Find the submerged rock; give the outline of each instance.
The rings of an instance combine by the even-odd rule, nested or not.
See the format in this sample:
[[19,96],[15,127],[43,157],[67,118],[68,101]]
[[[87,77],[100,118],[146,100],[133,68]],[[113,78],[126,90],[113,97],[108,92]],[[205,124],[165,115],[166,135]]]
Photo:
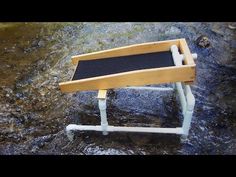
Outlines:
[[166,30],[165,33],[167,35],[177,35],[181,33],[181,31],[178,27],[172,26]]
[[203,36],[198,37],[196,41],[196,42],[199,47],[206,48],[210,47],[210,42],[208,38],[208,37],[201,35]]

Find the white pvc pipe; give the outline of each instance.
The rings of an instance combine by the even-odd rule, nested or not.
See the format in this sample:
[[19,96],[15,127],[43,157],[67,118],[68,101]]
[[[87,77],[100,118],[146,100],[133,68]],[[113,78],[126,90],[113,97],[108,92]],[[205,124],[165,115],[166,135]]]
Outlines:
[[174,63],[176,66],[181,66],[182,65],[183,57],[183,55],[182,57],[178,51],[178,49],[176,45],[172,45],[171,48],[172,55]]
[[186,97],[187,105],[187,110],[191,111],[194,110],[195,102],[195,98],[192,93],[191,90],[190,86],[188,85],[186,85],[185,88]]
[[[183,129],[179,127],[175,128],[162,128],[144,127],[130,127],[112,126],[107,126],[107,131],[110,132],[132,132],[149,133],[162,133],[179,134],[183,134]],[[74,130],[85,131],[103,131],[102,127],[99,125],[95,126],[87,125],[81,125],[71,124],[66,127],[66,131],[69,132]]]
[[[196,60],[198,56],[196,53],[193,53],[192,56],[194,60]],[[184,60],[184,55],[182,54],[179,55],[183,58],[181,59]]]
[[183,131],[183,134],[188,135],[191,124],[192,117],[193,113],[193,111],[191,111],[187,110],[184,114],[184,118],[182,127]]
[[103,133],[103,135],[107,135],[108,134],[107,131],[108,122],[107,120],[106,105],[106,99],[101,99],[97,100],[99,101],[99,106],[101,121],[101,126]]
[[179,97],[181,105],[183,115],[185,113],[187,104],[186,101],[185,95],[183,90],[181,82],[176,82],[175,85],[176,83],[176,88],[178,92]]
[[183,133],[186,135],[188,135],[191,124],[192,118],[193,113],[195,104],[195,99],[191,91],[191,89],[189,85],[187,85],[183,88],[185,89],[186,99],[187,104],[186,107],[186,111],[184,113],[184,118],[182,127],[183,129]]
[[173,91],[174,89],[170,87],[123,87],[126,89],[130,89],[143,90],[147,90],[162,91]]
[[[184,59],[184,55],[179,53],[178,48],[176,45],[172,45],[171,48],[172,55],[174,62],[176,66],[181,66]],[[196,60],[198,56],[196,53],[192,53],[194,54],[191,54],[194,60]]]

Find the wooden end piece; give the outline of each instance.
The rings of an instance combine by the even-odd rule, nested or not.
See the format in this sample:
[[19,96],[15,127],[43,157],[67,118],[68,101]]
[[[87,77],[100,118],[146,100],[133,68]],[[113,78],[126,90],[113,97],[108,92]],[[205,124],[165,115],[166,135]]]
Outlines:
[[106,99],[107,95],[107,90],[100,90],[99,89],[97,98],[100,99]]

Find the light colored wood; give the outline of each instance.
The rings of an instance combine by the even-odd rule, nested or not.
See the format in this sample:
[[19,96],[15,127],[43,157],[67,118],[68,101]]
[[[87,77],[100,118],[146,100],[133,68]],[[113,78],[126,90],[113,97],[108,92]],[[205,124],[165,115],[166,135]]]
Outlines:
[[99,89],[97,98],[100,99],[106,99],[107,94],[107,90],[100,90]]
[[148,69],[133,71],[126,72],[108,75],[95,77],[91,78],[78,80],[59,83],[59,86],[62,92],[73,92],[77,91],[96,90],[109,89],[114,88],[118,88],[130,86],[139,86],[143,85],[156,84],[176,82],[194,81],[195,77],[195,65],[184,65],[182,66],[176,66],[160,68]]
[[195,63],[189,48],[185,39],[180,39],[180,44],[179,46],[180,50],[184,56],[184,64],[189,65],[195,65]]
[[190,85],[194,84],[194,81],[187,81],[183,83],[186,85]]
[[[72,80],[75,74],[76,70],[76,69],[75,69],[72,76],[71,76],[70,80]],[[76,65],[76,68],[78,67],[79,63],[79,61]]]
[[[185,39],[180,39],[180,43],[179,47],[181,52],[184,56],[184,64],[187,65],[192,65],[196,66],[196,65],[193,58],[190,50]],[[194,80],[193,81],[189,81],[185,82],[185,84],[189,85],[193,84]],[[194,79],[196,76],[196,67],[194,67],[194,72],[195,74]]]
[[138,44],[131,45],[122,47],[115,48],[101,51],[89,53],[75,56],[72,56],[72,63],[76,65],[80,60],[85,60],[102,59],[112,57],[125,56],[139,54],[149,53],[153,52],[170,51],[170,47],[173,45],[177,45],[178,48],[179,46],[180,39],[174,39],[176,40],[171,40],[155,42],[146,43]]
[[194,81],[185,81],[184,83],[187,85],[191,85],[194,84]]

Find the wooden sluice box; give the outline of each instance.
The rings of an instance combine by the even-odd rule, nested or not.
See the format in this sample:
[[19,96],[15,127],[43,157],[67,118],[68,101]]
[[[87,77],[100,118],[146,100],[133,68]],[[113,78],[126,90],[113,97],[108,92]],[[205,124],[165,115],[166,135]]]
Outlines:
[[[196,65],[194,61],[197,57],[197,54],[192,54],[190,51],[185,39],[177,39],[175,40],[171,40],[138,44],[121,47],[74,56],[72,58],[72,62],[76,67],[75,71],[70,81],[59,83],[59,86],[62,92],[72,92],[98,90],[98,105],[100,110],[101,120],[101,125],[81,125],[71,124],[66,127],[67,134],[69,139],[73,141],[73,131],[77,130],[84,131],[102,131],[105,136],[110,132],[118,131],[129,132],[169,133],[180,134],[184,137],[187,137],[190,127],[195,103],[195,99],[192,93],[189,85],[194,82],[196,75]],[[158,87],[143,87],[146,85],[157,84],[161,84],[164,83],[173,83],[174,87],[173,90],[177,90],[180,100],[183,116],[183,122],[182,127],[170,128],[142,127],[130,127],[112,126],[108,125],[106,110],[106,99],[107,89],[121,88],[140,89],[164,90],[163,88],[159,89]]]

